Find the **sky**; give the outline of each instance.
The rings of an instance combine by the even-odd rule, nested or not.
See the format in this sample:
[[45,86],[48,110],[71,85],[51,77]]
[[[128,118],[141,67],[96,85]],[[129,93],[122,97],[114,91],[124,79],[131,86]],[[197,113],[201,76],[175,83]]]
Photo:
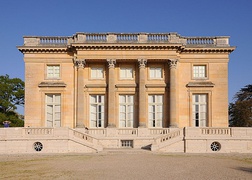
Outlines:
[[[8,74],[12,78],[19,78],[24,80],[24,66],[23,55],[17,50],[16,46],[23,45],[23,36],[71,36],[77,32],[127,32],[132,33],[136,32],[159,33],[163,33],[176,32],[182,36],[230,36],[230,46],[236,46],[236,50],[230,54],[229,71],[229,102],[232,102],[235,94],[244,86],[252,83],[252,47],[252,0],[0,0],[0,75]],[[18,112],[22,113],[22,108],[19,108]]]

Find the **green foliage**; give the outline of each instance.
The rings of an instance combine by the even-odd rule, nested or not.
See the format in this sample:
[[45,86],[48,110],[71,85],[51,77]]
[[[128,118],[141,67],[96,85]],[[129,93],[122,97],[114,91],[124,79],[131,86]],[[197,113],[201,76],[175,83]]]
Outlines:
[[247,85],[238,92],[236,94],[234,98],[235,98],[235,102],[229,104],[229,110],[230,122],[230,126],[237,127],[252,127],[252,85]]
[[21,79],[17,78],[12,78],[14,79],[9,78],[9,74],[4,76],[0,76],[0,127],[4,126],[3,125],[3,121],[9,121],[11,122],[10,127],[22,127],[24,126],[24,122],[15,111],[16,110],[18,105],[23,106],[24,104],[24,83]]
[[19,118],[18,114],[17,114],[14,112],[10,112],[6,114],[1,112],[0,113],[0,127],[3,127],[3,122],[6,121],[10,121],[11,123],[10,122],[10,127],[24,127],[24,122],[23,120]]

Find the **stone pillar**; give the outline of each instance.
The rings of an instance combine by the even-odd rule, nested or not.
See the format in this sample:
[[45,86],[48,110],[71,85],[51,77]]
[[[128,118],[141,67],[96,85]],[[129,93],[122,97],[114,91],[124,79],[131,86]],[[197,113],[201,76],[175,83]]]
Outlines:
[[76,126],[77,128],[81,128],[85,127],[84,122],[84,67],[86,63],[86,61],[85,60],[81,60],[75,59],[74,62],[77,68],[77,112],[76,110],[77,115],[76,122]]
[[108,64],[108,68],[109,70],[108,74],[109,78],[108,83],[108,127],[116,127],[115,112],[115,74],[114,70],[116,62],[116,60],[114,59],[109,59],[107,60]]
[[178,94],[176,86],[177,86],[177,72],[176,67],[177,69],[177,64],[178,60],[176,59],[171,59],[167,62],[169,63],[170,73],[170,113],[170,127],[178,127],[177,116],[177,96]]
[[146,126],[147,128],[146,123],[148,122],[147,118],[146,103],[146,97],[145,80],[146,77],[145,68],[147,61],[146,59],[138,59],[139,65],[139,93],[138,91],[139,99],[139,127],[145,128]]

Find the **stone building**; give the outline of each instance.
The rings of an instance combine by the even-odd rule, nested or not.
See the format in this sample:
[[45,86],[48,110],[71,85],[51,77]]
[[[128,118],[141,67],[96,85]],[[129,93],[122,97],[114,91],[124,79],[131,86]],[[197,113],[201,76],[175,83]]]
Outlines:
[[176,33],[77,33],[72,36],[66,37],[47,37],[25,36],[23,45],[17,48],[24,54],[25,70],[25,128],[0,128],[0,154],[13,153],[58,153],[77,152],[82,153],[103,151],[105,149],[118,149],[122,148],[145,149],[158,152],[181,152],[200,153],[219,152],[223,153],[234,152],[252,153],[252,128],[228,128],[228,70],[229,54],[236,48],[229,45],[229,37],[183,37]]
[[228,127],[228,69],[229,55],[235,48],[229,45],[229,37],[183,37],[176,33],[132,33],[77,33],[72,36],[66,37],[47,37],[25,36],[23,45],[17,48],[24,54],[25,70],[25,83],[26,88],[25,95],[25,127],[41,127],[98,128],[139,128],[196,127]]

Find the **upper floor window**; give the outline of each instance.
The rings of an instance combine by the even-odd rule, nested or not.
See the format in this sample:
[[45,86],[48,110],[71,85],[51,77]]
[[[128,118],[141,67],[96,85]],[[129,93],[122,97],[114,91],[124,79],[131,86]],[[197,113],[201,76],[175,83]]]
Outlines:
[[60,66],[58,65],[47,65],[47,78],[54,79],[56,79],[60,78]]
[[94,79],[103,79],[104,77],[104,71],[103,67],[92,67],[91,70],[91,78]]
[[160,67],[150,67],[150,78],[153,79],[161,79],[162,77],[162,68]]
[[133,77],[133,68],[129,67],[121,67],[120,70],[120,78],[123,79],[132,79]]
[[206,78],[207,77],[206,70],[206,66],[204,65],[194,65],[193,68],[193,78]]

